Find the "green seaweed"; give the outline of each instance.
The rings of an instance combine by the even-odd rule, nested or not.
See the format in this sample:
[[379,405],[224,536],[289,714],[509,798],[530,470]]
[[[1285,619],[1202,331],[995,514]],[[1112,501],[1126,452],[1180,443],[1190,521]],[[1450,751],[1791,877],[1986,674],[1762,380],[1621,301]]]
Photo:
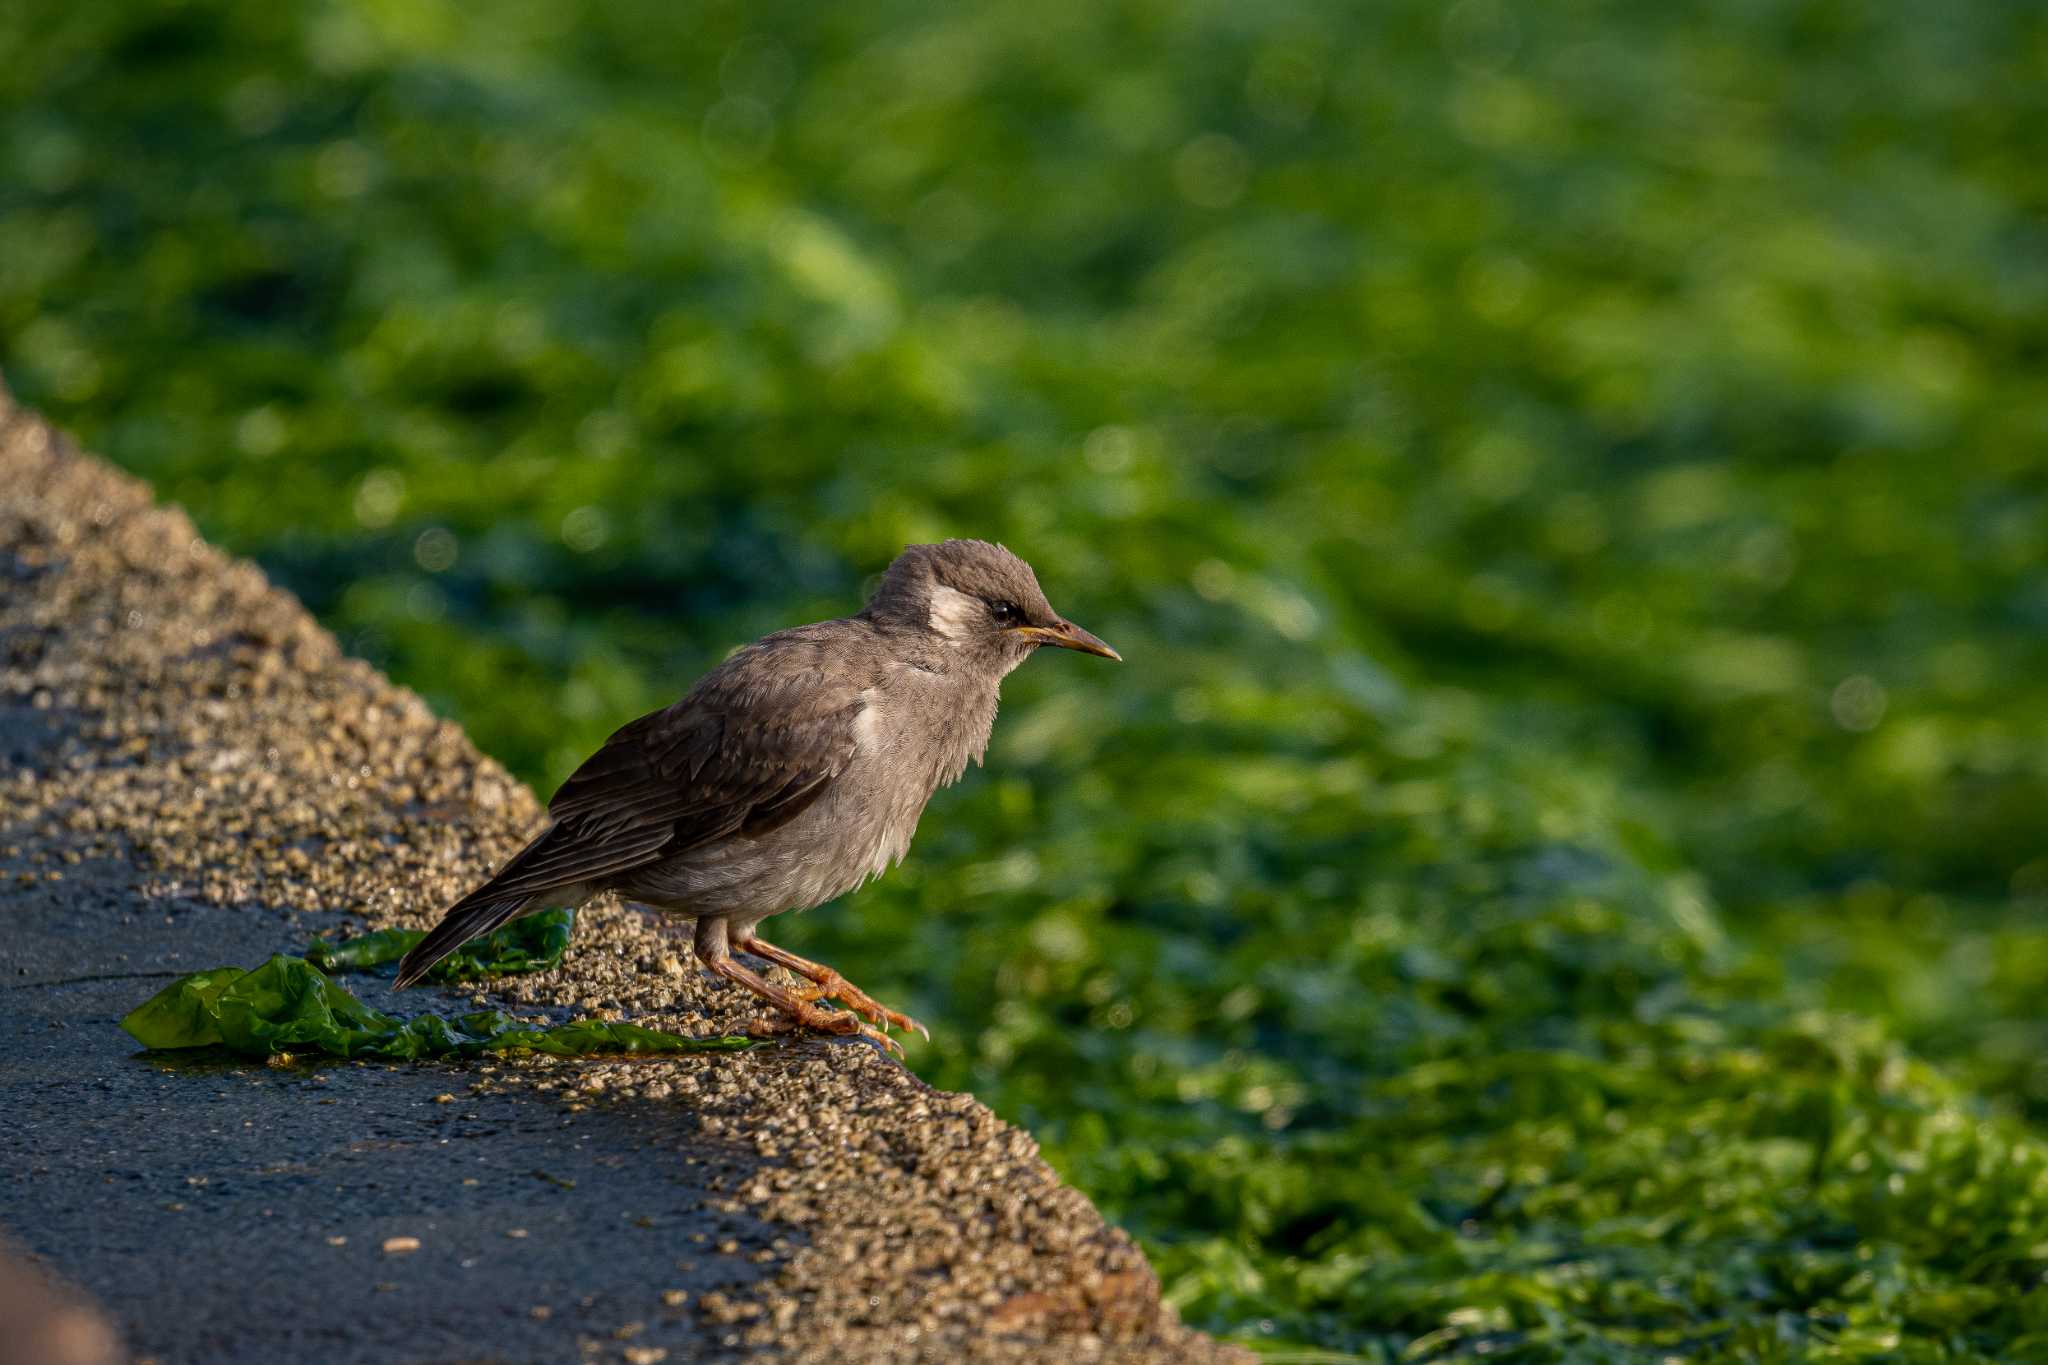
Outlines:
[[[428,971],[429,980],[469,980],[546,970],[558,965],[574,931],[575,913],[573,909],[557,909],[519,918],[458,948]],[[318,936],[309,944],[304,957],[314,965],[329,973],[366,970],[398,961],[425,936],[425,931],[393,928],[372,932],[337,942]]]
[[904,542],[978,533],[1026,553],[1058,606],[1123,649],[1122,669],[1047,658],[1012,676],[986,770],[939,798],[907,863],[853,898],[775,931],[935,1026],[918,1071],[1028,1126],[1055,1165],[1143,1241],[1174,1303],[1201,1327],[1389,1360],[2021,1360],[2048,1355],[2048,754],[2048,391],[2042,123],[2048,8],[2008,3],[1520,6],[1497,0],[1163,7],[1116,0],[924,7],[864,0],[675,9],[652,0],[413,8],[224,0],[0,5],[0,367],[13,387],[303,597],[321,621],[545,794],[622,721],[667,702],[735,643],[845,609]]
[[500,1010],[473,1011],[451,1018],[430,1014],[404,1020],[372,1009],[305,959],[277,954],[256,970],[221,968],[190,974],[168,985],[123,1018],[120,1026],[148,1050],[171,1050],[218,1045],[251,1057],[310,1051],[343,1058],[368,1057],[403,1060],[496,1053],[538,1052],[561,1056],[619,1053],[637,1055],[732,1051],[751,1046],[751,1040],[735,1036],[688,1038],[631,1024],[589,1020],[536,1028]]

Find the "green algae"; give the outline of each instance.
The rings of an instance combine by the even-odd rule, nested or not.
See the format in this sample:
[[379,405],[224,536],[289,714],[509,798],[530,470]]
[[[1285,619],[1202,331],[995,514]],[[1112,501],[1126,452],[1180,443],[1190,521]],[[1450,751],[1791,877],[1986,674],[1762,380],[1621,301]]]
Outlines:
[[[546,970],[558,965],[574,933],[575,910],[555,909],[518,918],[489,934],[464,944],[430,968],[426,978],[441,981],[486,979],[502,975]],[[393,928],[371,932],[336,942],[317,936],[306,949],[305,959],[327,973],[367,970],[397,962],[425,936],[425,931]]]
[[688,1038],[630,1024],[588,1019],[538,1028],[499,1010],[474,1011],[450,1018],[432,1014],[403,1019],[372,1009],[306,959],[277,954],[253,971],[230,967],[192,973],[168,985],[122,1019],[120,1026],[147,1049],[168,1050],[218,1046],[249,1057],[308,1052],[344,1058],[370,1057],[402,1061],[490,1053],[543,1053],[558,1056],[675,1054],[741,1050],[752,1042],[737,1036]]

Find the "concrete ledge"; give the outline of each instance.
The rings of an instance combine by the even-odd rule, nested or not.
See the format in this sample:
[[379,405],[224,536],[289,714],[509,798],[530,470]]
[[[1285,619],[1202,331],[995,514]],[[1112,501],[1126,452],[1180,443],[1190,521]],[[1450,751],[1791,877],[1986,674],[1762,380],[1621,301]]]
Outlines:
[[[643,1061],[513,1061],[468,1065],[178,1063],[139,1056],[114,1021],[173,974],[300,949],[312,932],[421,923],[519,843],[542,814],[531,795],[412,695],[353,659],[254,567],[217,552],[141,484],[80,453],[0,391],[0,997],[0,1106],[8,1132],[0,1221],[36,1259],[98,1297],[143,1360],[687,1360],[1249,1360],[1178,1325],[1140,1251],[1039,1160],[1033,1142],[966,1096],[938,1093],[864,1043],[809,1041],[723,1056]],[[504,984],[492,1003],[553,1019],[604,1011],[689,1033],[737,1029],[755,1010],[683,963],[674,929],[602,904],[588,911],[562,968]],[[361,977],[370,1003],[404,1011],[451,1004],[423,991],[394,1002]]]

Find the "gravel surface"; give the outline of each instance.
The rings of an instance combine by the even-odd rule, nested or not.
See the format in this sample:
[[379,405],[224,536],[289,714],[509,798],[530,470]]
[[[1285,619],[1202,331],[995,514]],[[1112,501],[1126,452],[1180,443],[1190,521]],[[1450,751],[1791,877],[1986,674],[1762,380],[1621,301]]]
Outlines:
[[[115,1021],[175,973],[300,950],[312,932],[421,925],[520,844],[542,815],[534,797],[415,697],[353,659],[256,569],[207,546],[181,512],[153,507],[147,487],[75,451],[0,392],[0,885],[8,932],[0,941],[0,1100],[11,1161],[0,1181],[0,1224],[108,1307],[142,1360],[507,1360],[1249,1360],[1178,1325],[1140,1251],[1039,1160],[1033,1141],[966,1096],[939,1093],[862,1041],[802,1040],[735,1054],[656,1060],[507,1060],[468,1066],[180,1061],[138,1055]],[[681,927],[604,902],[587,909],[563,967],[478,992],[389,994],[382,979],[349,978],[371,1004],[403,1012],[490,1002],[536,1018],[621,1017],[687,1033],[742,1031],[756,1004],[693,968]]]

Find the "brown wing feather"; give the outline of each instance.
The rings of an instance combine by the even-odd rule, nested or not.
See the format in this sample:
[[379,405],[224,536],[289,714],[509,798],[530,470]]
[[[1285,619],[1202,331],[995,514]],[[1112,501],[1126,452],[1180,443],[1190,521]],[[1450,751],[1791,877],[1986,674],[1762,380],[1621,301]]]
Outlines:
[[549,805],[554,824],[468,899],[528,896],[580,883],[595,883],[732,834],[756,837],[792,819],[825,791],[854,755],[854,724],[867,678],[825,668],[820,626],[770,636],[729,658],[677,704],[626,724],[564,782]]

